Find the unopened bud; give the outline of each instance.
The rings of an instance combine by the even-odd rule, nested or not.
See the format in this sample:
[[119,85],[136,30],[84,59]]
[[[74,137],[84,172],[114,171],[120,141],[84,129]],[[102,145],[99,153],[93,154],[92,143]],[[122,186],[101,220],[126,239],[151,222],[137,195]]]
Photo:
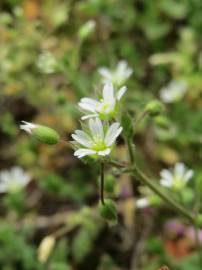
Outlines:
[[105,199],[105,200],[104,204],[100,204],[100,213],[102,217],[109,221],[117,221],[117,212],[115,204],[111,199]]
[[170,127],[171,125],[171,124],[168,118],[164,116],[160,115],[159,116],[155,118],[155,123],[160,127],[165,129]]
[[35,124],[24,121],[21,122],[24,124],[20,125],[20,127],[23,131],[24,130],[38,140],[43,143],[51,145],[57,144],[60,140],[60,137],[58,133],[53,129],[49,127]]
[[146,105],[146,109],[147,111],[150,115],[150,116],[154,117],[159,115],[162,111],[163,110],[163,106],[161,102],[157,100],[153,100],[151,101]]
[[45,263],[48,259],[55,245],[55,238],[52,236],[46,236],[41,242],[38,249],[38,258],[41,263]]
[[82,26],[81,27],[79,30],[78,34],[80,38],[80,39],[84,40],[85,39],[92,34],[95,28],[95,21],[91,20],[87,22]]

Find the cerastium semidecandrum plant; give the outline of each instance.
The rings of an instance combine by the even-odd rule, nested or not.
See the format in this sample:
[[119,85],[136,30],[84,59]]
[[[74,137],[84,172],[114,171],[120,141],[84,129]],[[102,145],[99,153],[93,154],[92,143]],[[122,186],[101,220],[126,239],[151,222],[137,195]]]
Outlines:
[[[173,174],[165,170],[161,174],[164,178],[160,183],[165,187],[162,187],[155,181],[149,178],[139,167],[136,161],[134,143],[133,139],[138,125],[145,117],[154,117],[160,114],[162,110],[162,104],[157,100],[153,100],[148,103],[134,121],[126,112],[122,113],[123,102],[123,98],[126,93],[127,88],[123,85],[125,81],[132,73],[131,69],[123,62],[116,71],[111,74],[109,70],[101,69],[105,76],[104,84],[102,94],[100,98],[94,99],[87,97],[82,98],[78,104],[84,114],[81,118],[82,122],[82,126],[81,130],[76,130],[72,136],[73,140],[72,144],[75,151],[73,155],[86,162],[90,160],[100,164],[100,213],[106,219],[113,222],[117,222],[117,212],[114,200],[104,198],[105,165],[115,167],[122,172],[131,174],[132,185],[135,189],[137,179],[161,198],[161,200],[180,215],[185,217],[196,229],[202,225],[202,216],[198,212],[194,214],[187,210],[179,200],[167,193],[166,187],[173,185],[175,191],[180,193],[180,190],[193,175],[193,172],[190,170],[186,172],[184,165],[179,164]],[[60,137],[56,131],[48,127],[43,126],[23,121],[21,128],[42,142],[49,144],[55,144],[60,141]],[[111,154],[116,146],[116,140],[122,133],[128,152],[129,162],[123,162],[119,160],[113,160]],[[116,80],[116,76],[121,76],[121,80]]]

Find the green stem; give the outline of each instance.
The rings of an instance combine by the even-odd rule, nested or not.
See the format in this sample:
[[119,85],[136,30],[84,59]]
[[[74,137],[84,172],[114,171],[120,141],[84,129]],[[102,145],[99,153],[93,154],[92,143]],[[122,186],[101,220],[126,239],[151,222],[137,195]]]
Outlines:
[[101,203],[104,205],[105,204],[104,199],[104,162],[101,162],[100,171],[100,197]]
[[150,181],[150,179],[136,166],[134,166],[131,170],[132,173],[138,177],[141,182],[142,182],[147,186],[155,193],[160,197],[174,209],[175,211],[184,216],[188,219],[194,224],[195,224],[195,217],[191,214],[182,206],[175,201],[169,196],[163,192],[161,190],[154,182]]
[[134,153],[132,140],[128,138],[127,137],[126,141],[128,149],[129,156],[131,164],[134,164],[135,158]]
[[138,116],[135,122],[135,128],[137,128],[137,125],[148,115],[148,111],[146,110],[145,110],[141,112]]

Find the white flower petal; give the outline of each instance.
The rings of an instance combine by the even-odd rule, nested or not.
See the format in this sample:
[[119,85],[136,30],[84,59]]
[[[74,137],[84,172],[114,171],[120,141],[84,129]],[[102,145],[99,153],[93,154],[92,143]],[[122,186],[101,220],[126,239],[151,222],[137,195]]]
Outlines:
[[7,192],[8,189],[6,184],[4,183],[0,183],[0,193],[4,193]]
[[89,126],[91,133],[92,136],[95,141],[102,140],[103,140],[104,136],[104,133],[102,123],[100,119],[98,118],[94,119],[90,119],[89,122]]
[[165,187],[172,187],[172,182],[171,182],[166,179],[161,179],[160,182],[161,185]]
[[108,148],[104,150],[98,152],[98,155],[103,156],[105,156],[110,154],[111,150],[112,149]]
[[113,103],[115,102],[114,93],[114,89],[112,83],[106,83],[103,88],[103,99],[105,103]]
[[5,170],[1,171],[0,176],[0,192],[5,192],[9,191],[11,187],[20,187],[20,188],[25,186],[30,182],[31,178],[31,176],[23,171],[23,169],[19,167],[15,166],[9,170]]
[[141,198],[136,201],[136,206],[137,208],[141,208],[141,209],[149,206],[149,202],[148,198]]
[[174,168],[174,175],[178,178],[183,180],[185,172],[186,172],[186,168],[184,164],[182,163],[177,163]]
[[99,102],[93,99],[89,98],[82,98],[78,104],[81,108],[87,111],[94,112],[96,112],[96,109],[99,104]]
[[116,96],[118,101],[119,100],[120,100],[127,90],[127,88],[128,87],[124,86],[122,87],[121,87],[119,91],[118,91]]
[[89,114],[81,117],[81,120],[86,120],[91,118],[98,117],[98,114],[94,113],[95,114]]
[[80,148],[82,149],[78,149],[78,150],[74,152],[74,156],[79,157],[77,158],[81,158],[87,155],[91,155],[96,154],[96,151],[95,151],[91,149]]
[[172,173],[168,170],[165,169],[160,172],[160,173],[162,180],[161,178],[160,183],[162,186],[171,187],[173,183],[173,177]]
[[104,67],[98,69],[99,74],[105,78],[106,79],[108,80],[106,81],[111,81],[112,79],[112,75],[109,69]]
[[189,170],[185,173],[184,178],[185,182],[187,182],[192,178],[194,174],[193,170]]
[[29,122],[24,121],[20,121],[24,124],[20,125],[20,129],[25,130],[23,131],[27,131],[26,132],[31,134],[32,130],[33,129],[37,127],[37,125]]
[[187,85],[185,81],[171,81],[167,86],[163,87],[160,91],[160,97],[163,102],[168,103],[176,102],[180,100],[183,97],[187,90]]
[[11,181],[15,182],[16,184],[23,185],[23,186],[29,183],[31,179],[30,175],[26,173],[22,170],[22,168],[16,166],[14,167],[10,170],[10,177]]
[[72,138],[80,144],[87,147],[91,147],[92,145],[92,141],[89,135],[83,131],[79,130],[77,130],[76,129],[75,134],[72,134]]
[[115,141],[117,137],[118,137],[122,130],[122,126],[121,128],[120,125],[117,121],[116,123],[113,123],[109,128],[107,131],[105,138],[105,140],[104,140],[106,145],[109,146],[111,146]]
[[120,84],[124,83],[124,81],[130,77],[132,73],[133,72],[131,68],[129,68],[127,62],[124,60],[123,60],[119,62],[117,66],[117,71],[116,69],[115,75],[116,79],[119,83]]

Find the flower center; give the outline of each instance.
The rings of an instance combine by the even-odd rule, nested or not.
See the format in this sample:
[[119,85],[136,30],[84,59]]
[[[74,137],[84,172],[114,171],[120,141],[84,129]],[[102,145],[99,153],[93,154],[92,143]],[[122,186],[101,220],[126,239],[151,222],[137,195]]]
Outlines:
[[97,109],[99,112],[104,114],[105,113],[110,113],[114,111],[115,103],[109,102],[107,102],[102,99],[100,100],[100,104]]
[[97,142],[93,145],[92,149],[96,151],[102,151],[106,149],[107,147],[103,141],[99,141],[101,142]]
[[175,176],[173,184],[173,188],[176,190],[179,190],[183,188],[185,183],[184,182],[182,178],[176,177]]

